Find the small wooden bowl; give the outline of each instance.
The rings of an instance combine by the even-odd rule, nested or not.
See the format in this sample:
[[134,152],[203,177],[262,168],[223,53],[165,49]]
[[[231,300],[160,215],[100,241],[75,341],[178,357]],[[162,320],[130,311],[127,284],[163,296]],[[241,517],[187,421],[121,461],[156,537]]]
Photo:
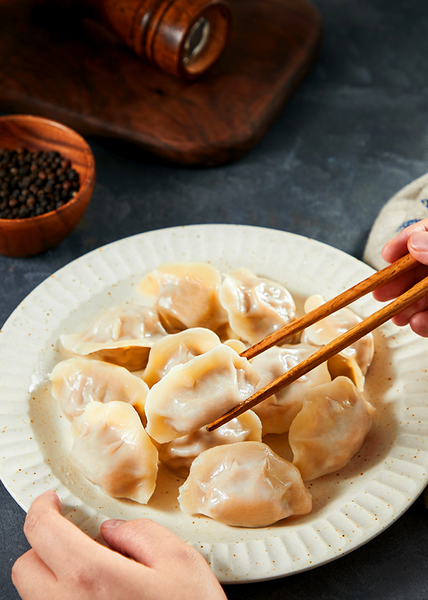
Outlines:
[[29,115],[9,115],[0,117],[0,147],[15,150],[22,148],[31,151],[56,151],[71,162],[71,166],[79,174],[80,186],[78,193],[69,201],[60,208],[38,216],[19,219],[0,219],[0,254],[7,256],[20,257],[41,253],[56,246],[71,233],[84,214],[91,197],[95,181],[95,162],[91,149],[85,140],[73,130],[57,122],[41,117]]

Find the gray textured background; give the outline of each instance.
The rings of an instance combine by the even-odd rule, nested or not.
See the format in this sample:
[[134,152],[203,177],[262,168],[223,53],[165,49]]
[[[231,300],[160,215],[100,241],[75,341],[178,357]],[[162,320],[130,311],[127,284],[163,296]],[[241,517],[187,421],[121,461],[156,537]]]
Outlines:
[[[189,169],[165,163],[127,145],[90,139],[98,170],[96,188],[87,214],[71,236],[56,249],[35,258],[21,259],[0,258],[0,323],[4,323],[11,312],[34,287],[67,262],[101,245],[136,233],[175,225],[201,223],[236,223],[272,227],[312,237],[361,258],[368,233],[381,207],[399,189],[428,170],[428,3],[424,0],[314,0],[325,20],[325,42],[317,65],[257,148],[238,162],[213,169]],[[345,599],[423,600],[428,598],[428,514],[419,498],[406,514],[380,536],[342,559],[299,575],[260,584],[243,585],[227,588],[229,600],[264,598],[268,600]],[[1,485],[0,490],[0,600],[19,598],[10,582],[10,569],[15,558],[28,548],[22,530],[24,514]]]

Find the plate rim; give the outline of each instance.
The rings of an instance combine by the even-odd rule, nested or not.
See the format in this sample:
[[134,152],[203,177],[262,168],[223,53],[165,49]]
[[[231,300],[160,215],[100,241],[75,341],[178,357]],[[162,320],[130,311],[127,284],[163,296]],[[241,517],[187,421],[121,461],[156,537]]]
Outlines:
[[[19,304],[12,312],[3,325],[2,330],[3,335],[0,339],[0,352],[4,344],[4,339],[8,337],[9,330],[15,326],[16,320],[20,321],[20,312],[23,306],[30,304],[45,288],[52,277],[61,279],[62,275],[79,265],[83,265],[93,257],[119,247],[137,242],[142,238],[150,236],[173,236],[181,233],[209,231],[222,231],[235,229],[251,231],[261,236],[265,234],[273,234],[299,240],[300,243],[307,243],[311,246],[327,248],[331,252],[347,261],[351,260],[360,268],[364,267],[368,275],[375,270],[371,267],[354,257],[339,249],[314,239],[291,232],[250,225],[218,224],[203,224],[181,225],[138,233],[104,245],[76,258],[53,273],[33,289]],[[428,478],[425,472],[425,479],[420,483],[418,492],[414,493],[410,501],[403,504],[401,508],[387,524],[374,531],[359,542],[342,551],[337,555],[328,555],[323,559],[317,560],[315,564],[301,568],[297,567],[274,575],[259,574],[255,576],[240,576],[233,580],[224,576],[213,568],[221,583],[234,583],[264,581],[270,579],[274,579],[300,572],[320,566],[347,554],[355,549],[360,547],[381,533],[401,516],[417,498],[427,483]],[[25,512],[28,508],[26,504],[13,489],[8,478],[1,468],[1,478],[7,490]],[[205,552],[206,558],[213,557],[213,551],[211,547]],[[0,420],[5,416],[2,407],[2,401],[0,398]],[[2,372],[0,367],[0,388],[2,383]],[[4,464],[0,455],[0,465]],[[279,555],[281,554],[281,549],[277,548]],[[192,543],[194,547],[199,546]],[[0,450],[2,445],[0,440]]]

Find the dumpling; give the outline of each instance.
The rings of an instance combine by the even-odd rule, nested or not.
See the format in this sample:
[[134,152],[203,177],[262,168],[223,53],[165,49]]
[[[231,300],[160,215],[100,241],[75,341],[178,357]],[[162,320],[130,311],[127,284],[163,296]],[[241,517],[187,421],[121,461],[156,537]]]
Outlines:
[[151,387],[166,375],[174,366],[188,362],[189,360],[210,350],[221,343],[219,337],[213,332],[205,328],[191,328],[178,333],[169,335],[158,341],[153,347],[150,354],[147,366],[142,377],[149,387]]
[[231,526],[250,527],[264,527],[289,516],[309,513],[312,508],[312,495],[307,491],[297,468],[273,452],[266,444],[248,441],[209,449],[204,452],[193,462],[188,479],[179,489],[179,503],[182,511],[191,514],[202,514]]
[[105,309],[93,318],[87,327],[80,333],[60,336],[60,340],[63,347],[70,352],[83,356],[91,355],[95,358],[108,361],[134,371],[145,368],[151,346],[157,341],[167,335],[159,320],[159,316],[155,310],[145,306],[134,304],[126,304]]
[[148,274],[140,283],[137,292],[155,299],[154,306],[159,313],[168,331],[173,333],[187,328],[204,327],[216,331],[228,324],[227,314],[220,304],[218,296],[221,283],[221,277],[220,272],[208,263],[166,263]]
[[206,425],[253,394],[260,378],[248,360],[242,358],[231,348],[225,345],[218,345],[208,352],[192,359],[184,364],[175,366],[157,383],[151,388],[147,396],[145,407],[148,434],[158,443],[166,443],[195,431]]
[[138,415],[132,406],[123,402],[111,402],[107,404],[93,403],[87,405],[83,413],[74,419],[72,426],[72,433],[75,439],[71,450],[70,459],[74,466],[89,480],[100,487],[111,496],[119,498],[128,498],[145,505],[154,492],[158,469],[158,451],[145,431]]
[[130,404],[137,410],[141,417],[144,417],[144,407],[149,388],[146,383],[122,367],[100,361],[81,358],[71,358],[57,364],[50,374],[51,390],[54,399],[59,402],[64,413],[72,420],[83,412],[87,404],[93,402],[104,403],[119,401]]
[[328,359],[327,363],[327,367],[332,379],[341,376],[347,377],[352,381],[359,391],[364,391],[365,383],[365,378],[354,356],[346,352],[341,352]]
[[223,343],[228,346],[232,348],[234,350],[239,354],[240,354],[246,350],[249,347],[240,340],[236,339],[226,339]]
[[172,472],[180,477],[186,478],[188,476],[190,467],[195,458],[204,451],[212,447],[246,441],[256,441],[261,442],[261,436],[262,428],[261,421],[253,411],[249,410],[212,432],[208,432],[205,427],[187,435],[160,446],[159,451],[159,455],[161,462],[167,466]]
[[[302,341],[319,347],[325,345],[340,335],[348,331],[363,320],[351,310],[347,308],[343,308],[309,327],[302,333],[301,340]],[[340,353],[343,357],[350,357],[354,359],[359,367],[363,376],[366,375],[368,369],[373,359],[374,351],[374,341],[373,334],[369,333],[347,348]],[[304,308],[306,313],[322,305],[326,301],[321,295],[315,295],[308,298],[305,303]]]
[[[293,420],[302,408],[304,395],[310,389],[321,384],[328,383],[331,379],[326,363],[321,364],[275,394],[252,408],[260,418],[263,426],[263,435],[272,433],[280,434],[288,431]],[[282,347],[274,346],[252,359],[251,364],[261,376],[257,389],[259,390],[279,377],[315,352],[316,348],[307,344],[297,344]]]
[[296,308],[291,294],[280,284],[265,278],[258,277],[247,269],[241,268],[225,276],[220,292],[220,300],[222,305],[227,311],[231,328],[242,339],[249,343],[254,344],[294,320]]
[[300,471],[304,481],[311,480],[326,474],[334,472],[345,466],[360,449],[372,425],[373,407],[368,403],[350,380],[345,377],[338,377],[330,383],[324,384],[310,390],[305,396],[302,409],[292,422],[289,432],[289,443],[294,455],[293,463]]

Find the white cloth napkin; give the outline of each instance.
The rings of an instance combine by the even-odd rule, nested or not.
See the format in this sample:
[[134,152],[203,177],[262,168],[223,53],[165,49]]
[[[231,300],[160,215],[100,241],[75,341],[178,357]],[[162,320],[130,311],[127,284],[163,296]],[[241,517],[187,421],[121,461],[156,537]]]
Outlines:
[[408,184],[387,202],[378,215],[371,231],[365,248],[363,260],[374,268],[379,270],[388,264],[382,259],[381,254],[382,249],[386,242],[393,238],[404,228],[420,220],[428,217],[428,173]]

